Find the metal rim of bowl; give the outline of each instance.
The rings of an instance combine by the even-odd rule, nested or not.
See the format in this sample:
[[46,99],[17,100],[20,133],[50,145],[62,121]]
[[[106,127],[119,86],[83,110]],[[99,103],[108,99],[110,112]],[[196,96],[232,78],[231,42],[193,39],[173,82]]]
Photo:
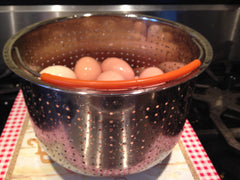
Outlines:
[[[202,35],[196,31],[191,28],[177,22],[157,17],[150,16],[141,14],[127,13],[110,13],[100,12],[96,13],[81,13],[70,16],[60,17],[55,18],[38,22],[28,26],[22,29],[12,36],[6,43],[3,49],[3,55],[5,62],[10,69],[20,77],[32,83],[37,84],[41,86],[59,91],[84,94],[87,92],[89,94],[131,94],[135,94],[147,92],[152,91],[158,89],[165,89],[173,87],[183,83],[200,75],[210,64],[212,60],[213,56],[213,50],[211,45],[207,39]],[[186,32],[191,36],[194,43],[198,46],[200,51],[204,51],[204,59],[199,58],[202,62],[202,63],[198,70],[192,72],[186,76],[177,80],[177,81],[173,80],[168,83],[148,87],[144,87],[139,89],[126,89],[110,91],[111,90],[104,90],[82,89],[76,89],[64,88],[53,85],[43,82],[38,78],[35,77],[30,74],[25,72],[19,68],[12,58],[12,51],[14,43],[22,36],[27,33],[35,29],[44,25],[62,21],[70,19],[94,16],[100,16],[98,15],[111,16],[118,16],[145,20],[161,22],[182,30]]]

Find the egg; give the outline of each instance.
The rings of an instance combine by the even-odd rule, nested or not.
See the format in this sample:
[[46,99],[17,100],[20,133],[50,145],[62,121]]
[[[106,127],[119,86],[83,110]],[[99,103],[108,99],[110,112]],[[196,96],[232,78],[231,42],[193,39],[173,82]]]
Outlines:
[[113,71],[106,71],[102,72],[98,77],[97,80],[102,81],[114,81],[121,80],[125,80],[123,76],[117,72]]
[[144,78],[153,76],[160,75],[164,73],[160,68],[154,67],[149,67],[145,69],[144,69],[140,75],[139,78]]
[[69,78],[76,79],[76,76],[74,72],[69,68],[65,66],[59,65],[55,65],[53,66],[49,66],[41,71],[40,70],[40,74],[45,73],[51,74],[52,75],[64,77]]
[[163,62],[159,64],[159,66],[165,73],[168,72],[178,69],[186,65],[185,63],[181,62],[167,61],[165,62]]
[[82,58],[78,60],[75,66],[74,71],[76,75],[77,78],[83,80],[96,80],[97,78],[101,73],[101,67],[97,60],[91,57],[89,57],[85,56],[87,57],[82,57]]
[[104,71],[113,71],[117,72],[122,75],[125,80],[130,80],[135,78],[135,75],[133,70],[129,64],[123,60],[119,58],[113,57],[109,57],[111,58],[108,58],[103,61],[101,67],[103,72]]

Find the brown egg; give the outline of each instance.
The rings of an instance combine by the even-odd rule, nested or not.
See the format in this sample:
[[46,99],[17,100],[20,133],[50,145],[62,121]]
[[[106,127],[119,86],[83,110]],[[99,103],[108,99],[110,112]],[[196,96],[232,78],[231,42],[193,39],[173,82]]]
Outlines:
[[97,78],[97,80],[102,81],[112,81],[125,80],[123,76],[119,73],[114,71],[105,71],[101,73]]
[[83,80],[96,80],[98,76],[99,76],[101,72],[101,68],[98,62],[98,61],[91,57],[84,57],[80,59],[79,59],[76,64],[74,70],[75,73],[77,78]]
[[102,63],[101,67],[103,72],[106,71],[113,71],[117,72],[123,76],[125,80],[127,80],[134,79],[135,77],[134,71],[133,70],[129,64],[125,61],[119,58],[114,57],[110,57],[110,58],[105,59]]
[[144,69],[140,75],[139,78],[143,78],[159,75],[164,73],[160,68],[154,67],[149,67],[145,69]]

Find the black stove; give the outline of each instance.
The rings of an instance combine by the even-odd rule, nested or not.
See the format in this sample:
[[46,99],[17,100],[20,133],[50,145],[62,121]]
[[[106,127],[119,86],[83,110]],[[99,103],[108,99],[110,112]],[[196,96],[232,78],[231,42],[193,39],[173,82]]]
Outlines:
[[19,83],[19,78],[13,73],[8,69],[6,68],[5,70],[1,72],[0,77],[0,107],[1,111],[0,120],[0,135],[2,131],[9,115],[11,109],[16,97],[19,90],[20,90]]
[[197,80],[189,116],[189,120],[196,132],[205,149],[222,179],[230,179],[228,180],[240,179],[240,127],[240,62],[231,62],[227,60],[216,59],[210,66]]

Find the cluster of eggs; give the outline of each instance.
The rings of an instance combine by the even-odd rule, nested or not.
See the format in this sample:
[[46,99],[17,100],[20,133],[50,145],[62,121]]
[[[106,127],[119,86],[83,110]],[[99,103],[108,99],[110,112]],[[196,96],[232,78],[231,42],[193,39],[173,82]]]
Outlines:
[[[159,75],[164,73],[164,71],[158,67],[150,67],[146,68],[141,72],[139,76],[135,76],[134,70],[131,67],[127,62],[119,58],[115,57],[111,57],[107,58],[101,63],[99,62],[95,59],[91,57],[81,57],[76,63],[74,69],[74,71],[71,69],[65,66],[60,65],[50,66],[44,69],[40,72],[40,74],[45,73],[68,78],[84,80],[110,81],[125,80],[130,80],[140,78],[144,78]],[[162,68],[166,69],[169,65],[172,62],[167,62],[168,64],[164,64],[163,63]],[[183,66],[183,63],[182,65],[179,66]]]

